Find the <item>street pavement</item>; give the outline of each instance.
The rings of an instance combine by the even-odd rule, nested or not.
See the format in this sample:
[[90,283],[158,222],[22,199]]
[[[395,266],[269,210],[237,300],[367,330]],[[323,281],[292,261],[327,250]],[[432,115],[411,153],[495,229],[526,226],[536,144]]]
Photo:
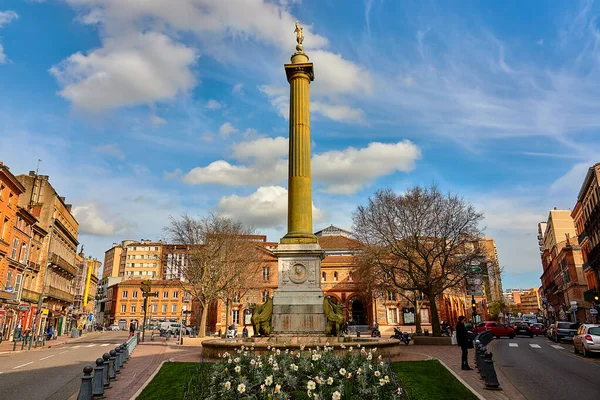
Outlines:
[[494,339],[489,347],[492,350],[496,368],[500,368],[516,388],[529,400],[550,399],[563,399],[596,400],[600,399],[600,356],[585,358],[574,354],[572,343],[566,342],[558,344],[543,337],[517,337],[513,339],[504,338]]
[[55,400],[64,400],[68,398],[79,390],[84,366],[89,365],[94,366],[96,359],[127,340],[128,332],[110,332],[93,333],[78,340],[52,347],[48,349],[0,354],[0,399]]

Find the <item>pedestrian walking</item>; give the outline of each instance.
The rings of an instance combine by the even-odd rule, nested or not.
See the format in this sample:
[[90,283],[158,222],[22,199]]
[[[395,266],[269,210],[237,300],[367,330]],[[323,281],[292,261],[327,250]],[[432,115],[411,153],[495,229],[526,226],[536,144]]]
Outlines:
[[47,331],[48,340],[50,340],[54,337],[53,336],[54,333],[52,324],[50,324]]
[[469,367],[468,362],[469,335],[466,328],[464,323],[465,317],[463,316],[459,316],[457,325],[456,326],[456,335],[457,343],[461,348],[462,353],[461,356],[461,370],[469,370],[473,369]]
[[136,328],[134,322],[132,322],[130,323],[129,332],[129,337],[131,338],[135,333]]

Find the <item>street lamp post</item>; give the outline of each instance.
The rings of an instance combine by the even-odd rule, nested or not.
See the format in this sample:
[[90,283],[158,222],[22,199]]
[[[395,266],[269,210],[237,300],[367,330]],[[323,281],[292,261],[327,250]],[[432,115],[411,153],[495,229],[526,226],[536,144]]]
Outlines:
[[142,324],[142,343],[145,339],[145,330],[147,314],[148,297],[157,297],[157,293],[151,293],[151,282],[148,280],[144,281],[142,281],[141,286],[142,295],[144,299],[144,318]]

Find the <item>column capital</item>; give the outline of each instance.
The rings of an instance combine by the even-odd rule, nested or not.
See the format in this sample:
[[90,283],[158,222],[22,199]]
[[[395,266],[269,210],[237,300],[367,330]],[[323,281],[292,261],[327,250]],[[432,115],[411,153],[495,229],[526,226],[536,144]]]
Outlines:
[[310,81],[314,81],[314,72],[313,63],[295,63],[291,64],[285,64],[284,66],[288,82],[291,82],[292,79],[298,75],[305,75]]

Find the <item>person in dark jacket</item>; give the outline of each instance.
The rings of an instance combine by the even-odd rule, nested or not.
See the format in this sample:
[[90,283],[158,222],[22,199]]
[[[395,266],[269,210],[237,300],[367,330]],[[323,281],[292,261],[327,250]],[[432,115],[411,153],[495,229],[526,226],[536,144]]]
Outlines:
[[461,347],[462,353],[461,359],[462,363],[461,367],[463,371],[464,370],[471,370],[468,364],[468,347],[469,335],[466,328],[464,323],[465,317],[463,316],[459,316],[457,325],[456,326],[456,336],[457,344]]

